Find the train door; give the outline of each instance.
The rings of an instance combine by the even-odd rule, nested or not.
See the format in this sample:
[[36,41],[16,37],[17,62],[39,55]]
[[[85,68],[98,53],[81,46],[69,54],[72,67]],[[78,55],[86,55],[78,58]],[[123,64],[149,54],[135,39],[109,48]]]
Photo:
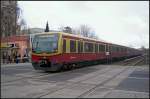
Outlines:
[[106,55],[107,64],[108,64],[112,62],[111,53],[110,49],[111,51],[111,49],[109,44],[106,44],[106,53],[105,51]]
[[66,53],[66,39],[63,39],[63,53]]
[[82,61],[83,57],[82,59],[83,55],[82,52],[83,54],[83,42],[84,41],[80,40],[78,42],[78,53],[80,61]]
[[106,55],[110,55],[109,44],[106,44],[106,50],[105,51]]

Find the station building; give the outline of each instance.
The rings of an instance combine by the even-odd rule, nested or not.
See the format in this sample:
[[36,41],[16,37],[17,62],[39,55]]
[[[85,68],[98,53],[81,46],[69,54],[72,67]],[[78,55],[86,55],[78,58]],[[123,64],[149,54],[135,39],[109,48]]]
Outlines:
[[30,47],[30,43],[29,36],[25,35],[20,35],[18,36],[14,35],[16,36],[11,36],[3,38],[1,38],[1,59],[3,59],[3,54],[7,54],[8,55],[12,57],[10,58],[14,57],[14,54],[16,54],[21,58],[19,59],[23,59],[23,58],[28,56],[29,54]]

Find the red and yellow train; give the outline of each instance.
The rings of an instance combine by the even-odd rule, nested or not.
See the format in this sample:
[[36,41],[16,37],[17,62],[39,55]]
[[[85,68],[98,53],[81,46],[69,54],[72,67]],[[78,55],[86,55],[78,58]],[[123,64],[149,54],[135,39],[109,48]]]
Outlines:
[[52,71],[57,71],[63,69],[70,69],[73,67],[79,66],[79,64],[99,63],[100,62],[110,60],[122,59],[125,58],[137,56],[141,54],[141,52],[140,51],[136,49],[123,46],[110,43],[103,41],[101,41],[85,37],[82,37],[77,35],[59,32],[49,32],[47,33],[40,33],[35,35],[32,44],[32,59],[31,57],[33,67],[37,70]]

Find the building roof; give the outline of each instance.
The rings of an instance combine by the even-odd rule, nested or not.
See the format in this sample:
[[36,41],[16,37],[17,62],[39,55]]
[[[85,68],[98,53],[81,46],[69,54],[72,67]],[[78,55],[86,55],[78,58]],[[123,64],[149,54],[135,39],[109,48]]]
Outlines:
[[27,41],[28,40],[28,36],[26,35],[21,35],[19,36],[11,36],[3,38],[1,38],[1,42],[8,42],[21,41]]

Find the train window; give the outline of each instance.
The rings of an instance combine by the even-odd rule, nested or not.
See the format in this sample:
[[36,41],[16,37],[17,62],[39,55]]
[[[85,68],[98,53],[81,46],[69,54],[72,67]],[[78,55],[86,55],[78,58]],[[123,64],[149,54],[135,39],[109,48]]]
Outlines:
[[80,41],[78,41],[78,53],[80,53],[80,48],[81,44],[80,46]]
[[117,47],[115,47],[115,52],[117,52]]
[[117,52],[117,47],[115,47],[115,52]]
[[112,46],[112,52],[115,52],[115,48],[116,47]]
[[112,46],[109,46],[109,51],[112,52]]
[[122,48],[122,52],[124,52],[124,48]]
[[98,44],[95,44],[95,51],[97,54],[98,50]]
[[72,40],[70,40],[70,52],[76,52],[76,41]]
[[99,52],[105,52],[105,45],[99,44]]
[[126,50],[126,48],[123,48],[123,52],[127,51]]
[[81,47],[81,52],[83,52],[83,42],[81,42],[81,46],[80,49]]
[[120,47],[117,47],[118,52],[120,52]]
[[63,39],[63,52],[66,53],[66,41],[67,40]]
[[[106,48],[107,53],[109,50],[109,45],[107,43]],[[100,46],[99,45],[99,47],[100,47]],[[100,49],[99,50],[100,52]]]
[[124,48],[124,51],[127,52],[127,48]]
[[126,48],[123,48],[123,52],[127,51],[126,50]]
[[121,48],[119,47],[118,46],[119,52],[121,52]]
[[101,47],[99,43],[99,45],[99,52],[102,52],[100,51]]
[[121,46],[121,52],[123,52],[123,48]]
[[120,47],[116,47],[119,49],[117,49],[119,53],[120,51]]
[[116,47],[114,45],[112,48],[113,53],[114,52],[116,52]]
[[83,42],[79,41],[78,42],[78,51],[79,53],[83,52]]
[[85,52],[93,52],[93,43],[86,43],[84,44]]
[[122,47],[119,47],[119,51],[122,52]]
[[85,42],[84,47],[85,52],[88,52],[89,51],[89,47],[87,42],[86,44]]
[[91,52],[93,52],[93,43],[89,43],[90,51]]
[[120,47],[119,51],[122,52],[122,47]]
[[125,52],[125,48],[123,48],[123,52]]

